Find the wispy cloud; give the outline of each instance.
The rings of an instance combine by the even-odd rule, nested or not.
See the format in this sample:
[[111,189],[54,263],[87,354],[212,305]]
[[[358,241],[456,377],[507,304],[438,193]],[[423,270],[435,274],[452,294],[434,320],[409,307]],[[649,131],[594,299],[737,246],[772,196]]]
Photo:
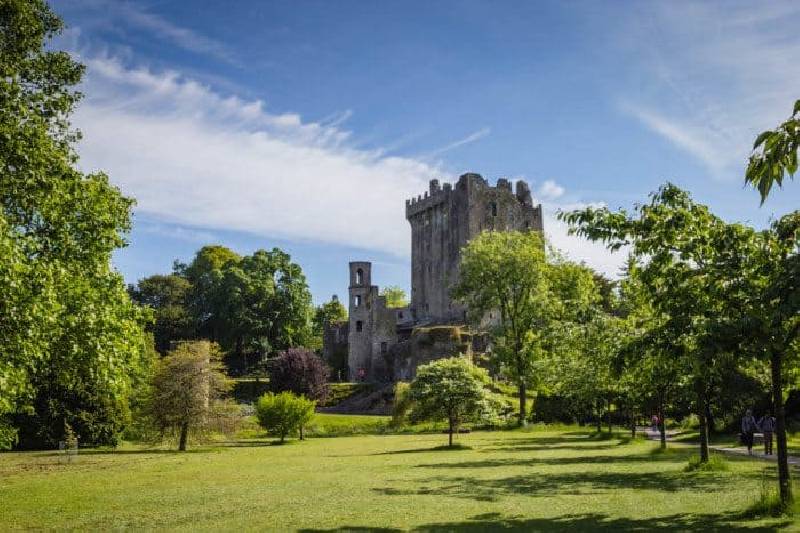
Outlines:
[[488,126],[474,132],[463,138],[427,153],[426,156],[431,157],[437,156],[454,149],[477,141],[487,136],[491,133],[491,129]]
[[797,37],[797,21],[800,17],[800,5],[796,2],[775,2],[753,7],[752,2],[730,2],[702,3],[674,2],[659,4],[640,4],[625,24],[625,32],[635,32],[628,42],[637,47],[646,77],[638,86],[638,93],[622,96],[621,109],[638,120],[646,127],[702,162],[716,178],[741,179],[741,168],[748,155],[755,136],[787,116],[795,99],[800,97],[800,70],[793,68],[800,53],[800,41]]
[[333,243],[388,252],[404,257],[409,253],[409,234],[404,215],[404,199],[425,190],[429,178],[443,174],[440,168],[414,159],[383,156],[378,152],[359,150],[349,142],[350,133],[332,125],[342,121],[334,119],[327,124],[306,122],[297,114],[268,112],[262,102],[224,96],[174,71],[155,72],[146,68],[131,68],[113,57],[85,57],[89,73],[84,89],[88,97],[76,113],[76,124],[86,134],[78,149],[84,169],[105,169],[126,193],[137,197],[138,210],[152,219],[189,228],[239,230],[269,237]]
[[94,20],[96,25],[107,27],[118,25],[129,28],[135,28],[146,32],[154,37],[191,52],[213,58],[240,67],[241,63],[231,48],[221,41],[214,39],[195,30],[175,23],[136,2],[125,0],[68,0],[67,7],[84,11]]

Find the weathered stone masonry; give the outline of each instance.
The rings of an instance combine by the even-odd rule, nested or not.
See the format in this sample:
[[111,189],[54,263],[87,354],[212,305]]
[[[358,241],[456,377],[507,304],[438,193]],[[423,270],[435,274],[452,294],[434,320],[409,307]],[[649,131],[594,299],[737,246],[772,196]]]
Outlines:
[[[478,174],[470,173],[461,176],[455,186],[431,179],[428,192],[406,201],[406,216],[412,230],[411,279],[411,303],[408,308],[394,309],[386,307],[386,298],[379,296],[379,288],[371,283],[371,263],[360,261],[350,263],[349,306],[349,322],[347,327],[349,379],[355,381],[389,381],[412,378],[419,363],[433,358],[449,356],[458,343],[435,343],[422,352],[412,335],[419,328],[434,325],[464,325],[466,321],[465,309],[452,299],[450,292],[459,275],[461,249],[473,238],[485,230],[521,230],[543,231],[541,204],[535,206],[527,183],[518,180],[514,191],[509,180],[500,178],[494,188]],[[438,344],[441,348],[442,354],[433,354]]]

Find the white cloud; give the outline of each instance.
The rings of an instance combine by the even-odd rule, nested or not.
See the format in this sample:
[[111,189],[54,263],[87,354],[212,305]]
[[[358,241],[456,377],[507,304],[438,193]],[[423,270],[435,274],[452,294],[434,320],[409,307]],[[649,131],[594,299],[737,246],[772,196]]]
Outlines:
[[800,71],[794,66],[800,53],[800,41],[797,37],[797,21],[800,17],[800,2],[774,2],[754,7],[752,2],[727,2],[713,3],[672,2],[659,4],[640,4],[618,34],[633,34],[627,41],[642,59],[648,78],[637,84],[637,94],[622,96],[621,108],[656,133],[701,161],[716,178],[741,179],[741,169],[759,132],[772,127],[789,115],[794,102],[800,95]]
[[553,180],[547,180],[538,188],[537,192],[540,197],[546,200],[554,200],[562,196],[565,192],[564,188],[560,186]]
[[84,58],[89,70],[85,88],[88,97],[76,113],[75,124],[85,132],[79,148],[83,168],[106,170],[124,192],[137,198],[137,210],[159,220],[199,228],[238,230],[270,237],[319,241],[384,251],[405,257],[409,252],[409,231],[404,216],[404,199],[425,190],[429,179],[442,173],[437,167],[408,158],[382,156],[378,153],[356,149],[348,146],[349,133],[333,126],[303,121],[299,115],[269,113],[262,102],[223,96],[175,72],[155,73],[144,68],[130,69],[111,57]]
[[589,241],[582,237],[568,234],[568,225],[558,219],[558,210],[568,211],[587,207],[590,204],[577,203],[573,204],[551,205],[543,205],[543,214],[546,240],[572,261],[581,262],[612,279],[618,279],[624,266],[630,251],[629,247],[624,247],[617,251],[612,253],[602,243]]
[[[410,231],[404,216],[404,200],[427,189],[428,179],[444,175],[439,166],[413,159],[385,156],[385,150],[366,151],[353,148],[350,133],[337,127],[351,115],[345,110],[320,123],[306,122],[296,113],[270,113],[262,102],[223,96],[173,71],[157,73],[144,68],[130,68],[111,57],[85,57],[89,72],[84,90],[88,96],[75,115],[75,123],[85,133],[79,149],[83,169],[104,169],[124,192],[138,199],[137,211],[155,222],[144,231],[197,241],[213,240],[213,229],[243,231],[269,238],[323,242],[388,253],[406,259],[410,251]],[[601,246],[567,235],[567,227],[556,219],[556,208],[579,208],[582,204],[549,204],[564,194],[564,188],[549,179],[538,190],[545,202],[545,226],[549,241],[570,256],[614,277],[624,259],[624,254],[611,255]]]

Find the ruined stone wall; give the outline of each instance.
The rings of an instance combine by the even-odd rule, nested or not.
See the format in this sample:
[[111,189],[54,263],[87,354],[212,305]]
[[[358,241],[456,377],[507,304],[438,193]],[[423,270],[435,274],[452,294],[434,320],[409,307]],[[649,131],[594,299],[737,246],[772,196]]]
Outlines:
[[390,351],[389,361],[392,381],[411,381],[415,377],[418,366],[443,358],[462,354],[472,357],[472,336],[459,326],[445,325],[436,326],[415,328],[409,339],[395,345]]
[[379,288],[371,283],[371,262],[350,262],[350,271],[348,343],[348,376],[351,381],[384,381],[388,379],[386,360],[389,350],[397,341],[397,311],[387,307],[385,297],[379,295]]
[[434,323],[464,322],[466,310],[451,298],[450,291],[458,279],[461,250],[471,239],[485,230],[543,230],[541,206],[534,206],[528,185],[522,181],[517,182],[515,192],[507,179],[499,179],[496,187],[492,187],[478,174],[463,174],[455,186],[446,183],[441,187],[438,180],[430,180],[429,191],[415,199],[406,200],[406,217],[412,228],[412,280],[411,311],[416,321]]

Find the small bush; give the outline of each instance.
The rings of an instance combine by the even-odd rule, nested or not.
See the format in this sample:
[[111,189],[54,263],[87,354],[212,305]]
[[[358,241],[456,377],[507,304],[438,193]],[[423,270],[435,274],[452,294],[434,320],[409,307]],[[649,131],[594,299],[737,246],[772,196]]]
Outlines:
[[698,417],[694,414],[690,414],[682,419],[680,423],[680,428],[684,430],[694,430],[698,429],[700,425]]
[[290,392],[283,392],[279,394],[268,393],[261,397],[256,406],[256,414],[259,424],[270,433],[279,437],[281,443],[285,442],[285,437],[298,430],[302,441],[303,437],[303,429],[313,416],[316,403],[302,396],[297,396]]
[[721,471],[725,471],[729,470],[729,464],[720,454],[710,454],[709,459],[706,463],[701,462],[699,455],[693,455],[684,469],[687,472],[700,472]]

